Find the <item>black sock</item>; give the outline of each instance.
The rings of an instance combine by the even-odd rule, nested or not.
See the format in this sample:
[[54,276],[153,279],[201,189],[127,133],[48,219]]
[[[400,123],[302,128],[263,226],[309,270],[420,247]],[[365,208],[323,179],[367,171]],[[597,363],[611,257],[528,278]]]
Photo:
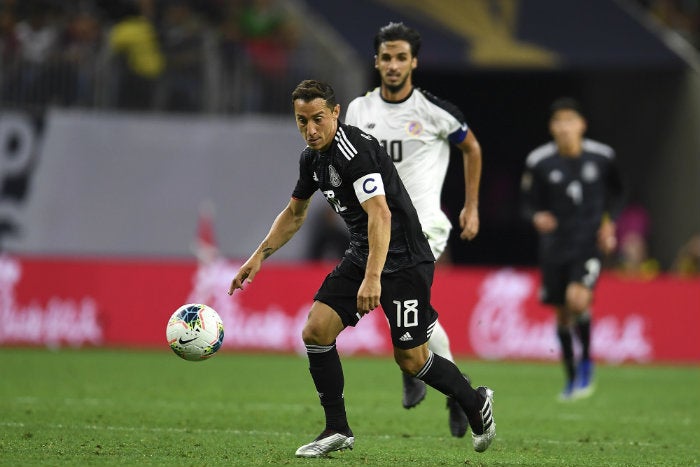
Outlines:
[[557,334],[560,342],[562,354],[562,360],[567,378],[567,382],[573,382],[575,377],[575,372],[574,357],[572,337],[569,327],[559,326],[557,328]]
[[481,419],[480,410],[483,404],[483,398],[472,387],[455,364],[444,358],[431,352],[425,366],[418,373],[416,377],[422,380],[432,387],[446,395],[454,398],[464,410],[469,420],[473,432],[477,434],[483,434],[483,424]]
[[575,327],[578,336],[581,343],[581,349],[582,353],[581,356],[582,360],[590,360],[590,347],[591,325],[591,318],[590,313],[587,311],[577,317]]
[[324,409],[326,421],[326,429],[346,433],[350,432],[345,410],[343,391],[344,387],[344,377],[342,367],[336,347],[334,343],[326,346],[320,345],[306,345],[310,372],[319,396],[320,402]]

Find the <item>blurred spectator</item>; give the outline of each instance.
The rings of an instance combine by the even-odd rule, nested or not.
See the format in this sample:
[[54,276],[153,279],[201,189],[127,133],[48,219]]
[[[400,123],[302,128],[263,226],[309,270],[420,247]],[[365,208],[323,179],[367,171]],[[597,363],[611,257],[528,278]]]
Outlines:
[[144,110],[153,108],[155,88],[164,68],[164,59],[161,52],[155,28],[150,18],[146,14],[152,4],[148,2],[136,4],[126,2],[121,4],[121,18],[112,28],[109,34],[109,46],[119,60],[119,72],[117,90],[117,103],[119,107],[134,110]]
[[0,63],[6,64],[15,58],[19,48],[19,42],[15,31],[16,25],[16,16],[14,10],[10,6],[3,4],[0,8]]
[[692,236],[678,251],[672,267],[673,272],[683,277],[693,277],[700,276],[700,233],[699,233]]
[[346,228],[340,217],[336,215],[332,209],[327,206],[323,206],[311,214],[310,223],[312,228],[307,251],[307,259],[318,261],[325,260],[337,260],[342,258],[349,245],[349,236]]
[[620,250],[619,254],[618,271],[625,276],[643,279],[651,279],[658,275],[660,268],[658,261],[649,257],[648,252],[647,240],[643,236],[636,232],[630,232],[624,237],[619,245]]
[[650,217],[647,210],[640,203],[632,203],[621,213],[617,221],[617,227],[616,231],[618,248],[616,269],[625,276],[649,279],[658,275],[660,268],[658,261],[649,257],[648,246],[648,239],[650,231]]
[[297,27],[281,3],[275,0],[252,0],[242,10],[239,18],[240,36],[247,57],[254,71],[254,79],[248,82],[247,95],[250,100],[248,109],[266,112],[277,112],[285,110],[288,105],[284,108],[279,108],[280,103],[288,104],[283,96],[288,96],[290,89],[289,71],[292,51],[298,46]]
[[[50,81],[47,76],[49,65],[57,50],[59,32],[53,21],[51,16],[53,12],[49,4],[41,1],[36,1],[26,4],[27,12],[26,18],[18,21],[14,28],[14,38],[9,41],[15,41],[16,60],[10,64],[10,68],[7,73],[7,81],[3,83],[3,97],[6,102],[23,102],[31,104],[45,104],[50,94]],[[11,37],[13,33],[6,31]],[[10,23],[5,27],[11,27]]]
[[242,11],[244,6],[244,0],[229,0],[226,4],[219,27],[219,51],[222,68],[222,80],[225,84],[222,88],[222,106],[224,110],[237,112],[242,110],[243,81],[246,71],[243,66],[244,62],[244,53],[242,43],[240,23]]
[[171,0],[166,4],[162,22],[159,28],[162,48],[165,60],[165,70],[162,80],[163,109],[177,111],[197,111],[202,108],[203,80],[204,67],[203,58],[203,39],[204,29],[200,20],[186,0]]
[[93,100],[95,76],[95,61],[99,53],[102,44],[101,37],[102,26],[95,13],[89,9],[80,9],[71,16],[67,23],[63,38],[62,55],[66,77],[65,88],[65,102],[86,105],[91,104]]

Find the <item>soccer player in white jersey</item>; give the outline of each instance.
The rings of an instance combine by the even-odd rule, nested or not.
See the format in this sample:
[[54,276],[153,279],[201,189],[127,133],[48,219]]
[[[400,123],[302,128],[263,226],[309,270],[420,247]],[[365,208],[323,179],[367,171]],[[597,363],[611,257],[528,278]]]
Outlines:
[[[381,78],[381,86],[349,103],[346,115],[346,122],[372,134],[382,143],[391,157],[417,211],[421,225],[436,261],[445,249],[452,226],[441,207],[441,191],[448,167],[451,144],[460,149],[463,155],[465,182],[464,206],[459,215],[460,239],[471,240],[477,235],[479,228],[478,201],[481,172],[481,148],[473,132],[467,125],[461,112],[456,106],[414,86],[412,80],[412,72],[417,66],[417,58],[421,43],[420,33],[402,23],[389,23],[378,31],[374,40],[375,54],[375,66]],[[404,373],[403,406],[408,409],[414,407],[422,401],[426,393],[425,383]],[[465,436],[468,424],[466,416],[454,399],[447,397],[451,435],[458,437]],[[454,362],[447,334],[438,321],[428,342],[430,350]]]

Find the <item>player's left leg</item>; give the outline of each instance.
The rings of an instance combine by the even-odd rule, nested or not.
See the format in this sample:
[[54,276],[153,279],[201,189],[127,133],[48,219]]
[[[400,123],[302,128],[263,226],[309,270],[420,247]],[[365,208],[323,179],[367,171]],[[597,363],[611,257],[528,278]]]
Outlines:
[[495,436],[495,425],[492,412],[493,391],[485,387],[475,390],[454,363],[430,351],[427,343],[437,319],[437,314],[430,304],[430,289],[434,267],[433,263],[422,263],[413,268],[386,275],[382,283],[382,306],[390,325],[395,360],[403,372],[416,377],[446,395],[455,399],[467,415],[472,431],[474,450],[484,452]]
[[582,283],[572,283],[567,287],[566,296],[567,306],[573,314],[574,328],[581,345],[581,353],[580,360],[576,368],[576,376],[574,386],[574,398],[581,398],[590,396],[594,392],[594,387],[592,379],[593,369],[593,362],[590,355],[591,333],[591,322],[590,305],[592,301],[592,290]]
[[419,378],[447,396],[455,399],[463,409],[467,416],[472,429],[472,440],[474,449],[478,452],[483,452],[489,447],[496,434],[496,426],[493,414],[493,391],[487,387],[473,388],[454,363],[430,351],[425,343],[419,346],[409,349],[394,347],[394,356],[397,363],[402,370]]

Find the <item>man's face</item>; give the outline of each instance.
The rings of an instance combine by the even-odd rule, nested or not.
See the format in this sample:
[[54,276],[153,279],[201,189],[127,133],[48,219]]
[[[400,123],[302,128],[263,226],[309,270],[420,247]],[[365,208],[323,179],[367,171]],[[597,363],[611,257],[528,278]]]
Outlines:
[[302,136],[310,148],[316,150],[323,151],[330,147],[337,129],[337,122],[340,110],[338,103],[332,110],[327,105],[326,100],[321,98],[317,98],[307,102],[301,99],[294,100],[294,109],[297,126]]
[[413,70],[417,65],[417,59],[412,56],[410,45],[407,41],[399,40],[380,43],[378,53],[375,57],[375,67],[379,72],[381,78],[382,84],[392,92],[396,92],[404,88],[407,83],[411,85],[411,75]]
[[555,112],[550,121],[550,131],[554,139],[558,146],[570,147],[572,145],[578,144],[581,140],[586,130],[586,123],[584,119],[577,111],[564,109]]

